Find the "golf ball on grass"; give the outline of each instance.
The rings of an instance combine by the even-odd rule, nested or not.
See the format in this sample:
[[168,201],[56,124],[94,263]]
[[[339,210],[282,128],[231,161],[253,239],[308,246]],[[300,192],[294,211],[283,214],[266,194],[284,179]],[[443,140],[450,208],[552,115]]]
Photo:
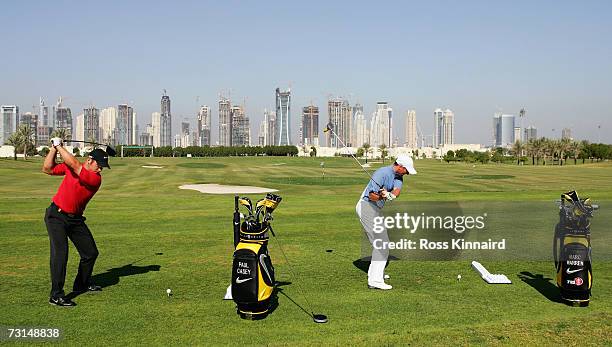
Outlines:
[[459,273],[457,276],[457,281],[460,281],[462,277]]
[[168,296],[168,297],[172,295],[172,291],[169,287],[166,291],[166,292]]

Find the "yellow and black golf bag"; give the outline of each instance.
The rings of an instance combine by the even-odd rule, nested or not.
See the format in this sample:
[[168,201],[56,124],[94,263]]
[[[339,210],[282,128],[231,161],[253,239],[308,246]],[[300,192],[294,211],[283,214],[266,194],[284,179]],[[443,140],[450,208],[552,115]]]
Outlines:
[[590,219],[593,215],[593,211],[599,207],[592,205],[589,198],[580,199],[575,191],[561,194],[559,221],[555,228],[555,233],[553,245],[553,251],[556,269],[556,278],[557,284],[560,289],[561,298],[568,304],[575,306],[588,306],[590,298],[593,279],[591,263]]
[[[274,269],[268,251],[269,231],[272,232],[270,225],[272,218],[271,214],[281,200],[279,196],[268,194],[265,199],[258,201],[255,212],[248,198],[235,197],[234,225],[234,248],[231,287],[232,297],[237,306],[237,313],[244,319],[261,319],[267,316],[275,284]],[[240,222],[239,204],[244,206],[249,210],[249,215],[244,217],[244,222]],[[259,220],[263,211],[263,220]]]

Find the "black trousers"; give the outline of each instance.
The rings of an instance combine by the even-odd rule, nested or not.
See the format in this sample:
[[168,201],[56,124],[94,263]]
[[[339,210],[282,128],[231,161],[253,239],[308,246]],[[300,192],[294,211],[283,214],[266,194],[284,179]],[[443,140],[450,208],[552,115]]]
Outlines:
[[72,241],[80,255],[80,259],[77,276],[74,281],[73,287],[73,291],[80,291],[86,289],[91,283],[91,276],[93,271],[94,265],[99,253],[92,235],[89,229],[85,223],[85,217],[81,216],[72,216],[59,212],[57,206],[53,203],[46,210],[45,218],[44,218],[48,233],[50,242],[50,257],[51,289],[50,296],[55,298],[64,296],[65,294],[63,289],[66,275],[66,269],[68,258],[68,238]]

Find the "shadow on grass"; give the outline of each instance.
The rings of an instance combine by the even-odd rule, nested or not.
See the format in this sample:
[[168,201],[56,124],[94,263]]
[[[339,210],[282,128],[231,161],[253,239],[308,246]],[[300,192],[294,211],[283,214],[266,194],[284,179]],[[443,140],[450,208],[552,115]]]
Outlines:
[[[137,266],[130,264],[128,264],[121,267],[108,269],[106,272],[98,274],[92,276],[92,282],[104,288],[115,285],[119,283],[121,277],[133,276],[134,275],[143,274],[152,271],[159,271],[161,267],[160,265]],[[73,298],[83,293],[76,292],[72,292],[66,297]]]
[[[370,267],[371,257],[363,257],[365,258],[360,258],[353,261],[353,265],[362,271],[366,273],[368,273],[369,265]],[[388,266],[390,261],[400,260],[397,257],[390,255],[387,262],[385,266],[385,268]]]
[[533,274],[527,271],[524,271],[517,275],[521,280],[529,285],[535,289],[549,300],[553,302],[560,303],[564,303],[560,295],[559,289],[555,284],[551,282],[553,278],[547,278],[540,274]]

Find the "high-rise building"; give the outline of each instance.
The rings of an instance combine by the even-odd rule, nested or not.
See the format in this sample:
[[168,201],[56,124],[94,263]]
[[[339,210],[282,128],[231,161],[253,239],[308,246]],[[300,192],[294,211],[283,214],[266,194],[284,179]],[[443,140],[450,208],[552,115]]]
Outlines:
[[231,104],[230,100],[220,96],[220,100],[218,101],[219,117],[219,144],[222,146],[232,146],[232,115]]
[[291,129],[290,125],[291,115],[290,117],[291,105],[291,90],[282,91],[278,88],[276,88],[276,128],[275,145],[291,145],[290,134],[291,136],[290,129]]
[[55,122],[54,126],[54,130],[65,129],[67,138],[71,138],[73,133],[73,126],[71,110],[69,107],[64,107],[62,103],[63,101],[61,96],[57,103],[54,107],[53,112],[54,116],[53,117]]
[[31,139],[34,144],[38,143],[37,136],[37,130],[39,122],[39,118],[37,114],[33,114],[32,112],[27,112],[25,113],[20,115],[20,121],[19,125],[25,125],[29,126],[29,127],[32,132],[32,137]]
[[211,146],[211,117],[210,108],[206,105],[200,106],[197,119],[198,119],[198,123],[197,140],[198,146]]
[[53,122],[50,123],[49,116],[49,107],[45,105],[45,101],[42,96],[39,99],[39,127],[40,125],[44,126],[48,126],[47,127],[53,124]]
[[149,146],[153,145],[153,128],[152,124],[146,124],[145,129],[140,135],[139,138],[139,145],[142,146]]
[[117,140],[115,137],[115,130],[117,126],[117,109],[114,107],[108,107],[100,110],[99,123],[100,132],[99,133],[99,138],[102,142],[112,144],[117,144]]
[[[327,142],[329,147],[333,147],[337,148],[342,147],[342,143],[348,147],[352,147],[352,111],[348,101],[341,98],[336,98],[328,100],[328,122],[331,123],[334,131],[338,137],[334,136],[330,133],[328,133]],[[340,141],[337,141],[339,137]]]
[[181,125],[180,143],[180,147],[185,148],[191,145],[190,136],[190,123],[188,122],[182,122]]
[[171,104],[170,98],[164,89],[164,94],[161,99],[160,126],[159,124],[160,138],[160,146],[173,146],[172,137],[172,127]]
[[365,114],[363,112],[363,107],[359,105],[356,105],[356,107],[359,107],[356,112],[354,109],[354,133],[353,146],[360,147],[367,143],[369,144],[369,136],[367,122],[365,118]]
[[409,148],[414,149],[418,147],[417,139],[418,139],[417,131],[416,118],[416,114],[415,110],[408,110],[406,113],[406,121],[405,128],[406,126],[405,139],[405,145]]
[[515,134],[514,130],[515,126],[515,117],[511,115],[496,113],[493,118],[493,128],[494,146],[499,147],[508,147],[514,145],[514,138]]
[[161,145],[161,113],[157,112],[153,112],[151,116],[151,127],[152,145],[155,147],[160,147]]
[[309,106],[303,107],[302,114],[302,133],[301,144],[305,146],[319,146],[319,109],[317,106],[311,105]]
[[537,139],[537,128],[533,127],[534,126],[529,126],[524,129],[524,137],[523,137],[525,142],[529,142],[528,141]]
[[19,116],[18,117],[19,110],[18,106],[12,105],[2,105],[0,108],[1,117],[0,128],[0,145],[6,143],[13,132],[15,132],[17,124],[15,123]]
[[515,126],[514,129],[514,134],[513,136],[514,142],[519,141],[521,141],[521,128]]
[[100,121],[100,117],[99,110],[93,106],[84,109],[84,140],[91,142],[100,142],[100,127],[99,125]]
[[388,148],[392,146],[393,120],[392,117],[392,109],[387,102],[377,102],[376,110],[372,116],[370,130],[370,145],[373,147],[379,147],[384,144]]
[[439,108],[434,111],[434,147],[441,147],[447,145],[454,144],[455,140],[454,133],[454,113],[449,109],[443,110]]
[[562,139],[572,140],[571,131],[571,129],[569,128],[563,128],[562,131]]
[[[77,114],[76,120],[75,131],[73,135],[74,139],[78,141],[85,141],[84,122],[85,115],[82,113],[78,115]],[[74,147],[83,148],[84,144],[81,142],[76,142],[72,144]]]
[[134,127],[133,118],[134,120],[133,108],[126,104],[119,104],[117,110],[117,129],[118,133],[117,144],[122,145],[127,145],[134,144],[133,139]]
[[245,113],[244,107],[238,105],[234,105],[231,109],[232,121],[232,146],[250,146],[250,124],[248,116]]

